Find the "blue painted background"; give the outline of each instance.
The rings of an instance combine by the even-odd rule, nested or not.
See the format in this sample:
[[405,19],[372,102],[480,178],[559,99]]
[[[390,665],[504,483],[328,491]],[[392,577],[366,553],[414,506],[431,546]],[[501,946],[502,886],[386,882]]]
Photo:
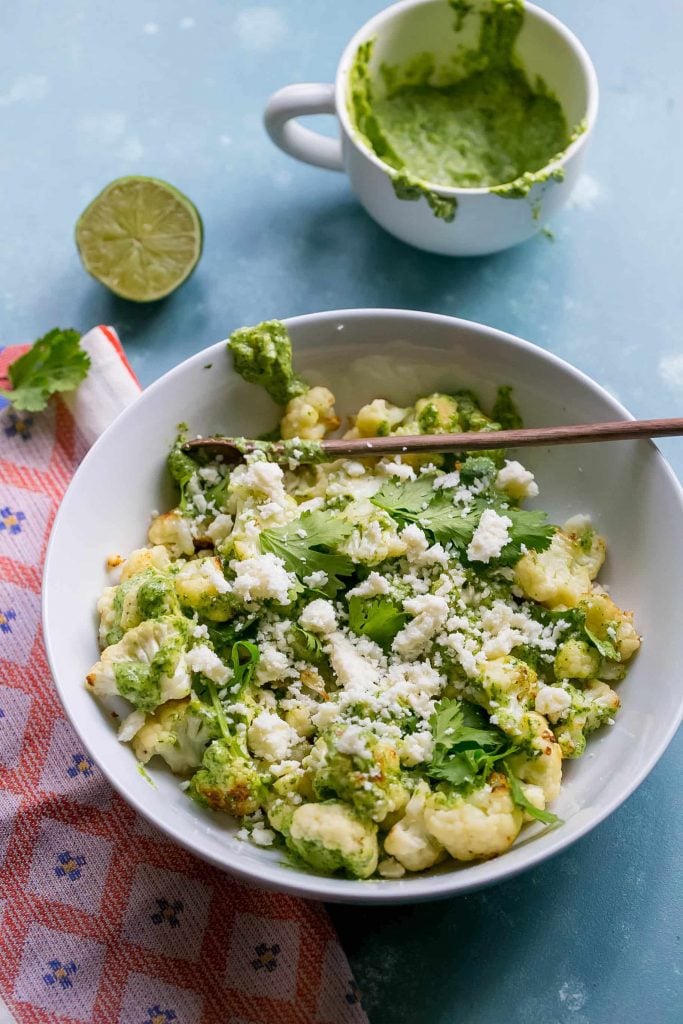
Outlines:
[[[331,80],[342,45],[359,25],[384,5],[380,0],[280,0],[261,4],[212,0],[25,0],[0,6],[0,343],[29,342],[55,324],[85,329],[100,321],[116,325],[143,384],[242,323],[333,307],[386,305],[436,310],[490,323],[541,344],[581,367],[642,416],[681,414],[683,402],[682,188],[683,4],[678,0],[546,0],[546,6],[578,32],[595,61],[602,89],[599,125],[574,203],[552,223],[556,241],[541,236],[505,254],[460,262],[416,252],[381,232],[356,205],[343,177],[294,163],[269,144],[260,123],[268,93],[290,81]],[[333,909],[374,1024],[628,1024],[680,1022],[683,1012],[683,966],[680,959],[683,742],[679,736],[648,781],[608,822],[555,861],[494,890],[437,905],[395,910]],[[74,223],[86,203],[112,178],[129,173],[157,174],[193,197],[207,225],[203,260],[190,282],[167,301],[145,309],[110,297],[81,270],[72,239]],[[683,468],[681,442],[663,444],[679,473]]]

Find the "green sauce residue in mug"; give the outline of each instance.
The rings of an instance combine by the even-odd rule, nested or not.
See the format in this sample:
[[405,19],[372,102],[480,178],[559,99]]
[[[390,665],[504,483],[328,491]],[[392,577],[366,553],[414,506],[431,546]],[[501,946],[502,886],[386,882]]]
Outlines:
[[[524,198],[535,184],[562,176],[559,169],[546,169],[580,132],[582,125],[570,133],[562,107],[539,77],[531,84],[514,49],[524,18],[523,0],[491,0],[488,6],[478,11],[482,21],[477,49],[456,56],[450,80],[430,53],[419,54],[402,67],[384,65],[381,69],[386,95],[375,99],[369,68],[374,41],[368,39],[358,49],[350,75],[349,113],[359,135],[381,160],[394,169],[393,182],[397,197],[414,201],[424,195],[435,215],[449,222],[456,214],[457,200],[434,191],[434,187],[487,188],[504,198]],[[454,29],[458,32],[473,8],[464,0],[450,0],[455,14]]]

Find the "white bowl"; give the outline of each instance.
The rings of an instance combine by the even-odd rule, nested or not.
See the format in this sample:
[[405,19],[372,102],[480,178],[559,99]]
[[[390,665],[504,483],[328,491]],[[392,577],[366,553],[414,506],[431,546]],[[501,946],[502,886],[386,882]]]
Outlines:
[[[652,769],[673,736],[683,711],[677,644],[681,617],[679,581],[683,576],[683,493],[674,475],[652,442],[626,441],[524,452],[523,459],[535,472],[542,492],[537,502],[558,522],[577,512],[589,512],[608,539],[609,558],[602,576],[618,604],[633,609],[645,642],[620,690],[623,706],[614,726],[594,736],[583,759],[566,763],[563,791],[553,808],[565,821],[558,829],[534,836],[538,828],[526,828],[513,848],[496,860],[459,867],[453,863],[427,874],[396,880],[355,881],[322,877],[289,867],[276,851],[259,849],[233,838],[237,827],[228,817],[202,810],[179,789],[177,779],[164,769],[149,768],[153,786],[138,773],[132,751],[118,742],[113,727],[83,686],[84,675],[97,657],[95,602],[106,581],[104,557],[143,545],[151,510],[167,508],[172,500],[163,461],[181,420],[197,433],[254,434],[276,425],[277,410],[264,393],[235,376],[224,341],[188,359],[154,384],[108,429],[85,458],[66,493],[54,525],[46,559],[43,598],[43,619],[48,658],[65,711],[80,737],[113,786],[148,820],[203,859],[257,884],[311,898],[358,903],[386,903],[437,898],[473,890],[511,876],[557,853],[594,827],[624,801]],[[443,316],[399,310],[350,310],[313,314],[288,320],[297,367],[310,381],[330,384],[342,414],[379,395],[405,404],[421,394],[463,386],[473,387],[488,404],[498,383],[512,384],[527,426],[608,420],[630,415],[599,386],[564,362],[537,347],[491,328]]]

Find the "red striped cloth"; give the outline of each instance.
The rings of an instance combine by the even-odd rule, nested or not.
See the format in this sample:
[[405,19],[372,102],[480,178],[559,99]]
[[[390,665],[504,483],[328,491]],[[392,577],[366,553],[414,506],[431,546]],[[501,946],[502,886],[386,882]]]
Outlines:
[[[250,887],[191,856],[145,822],[108,785],[66,721],[52,684],[42,641],[39,608],[42,564],[52,520],[70,479],[90,444],[118,411],[135,398],[140,389],[113,329],[99,326],[82,339],[93,360],[89,376],[74,395],[53,402],[40,414],[17,413],[5,404],[0,413],[0,992],[19,1024],[69,1021],[139,1024],[368,1024],[345,956],[322,906]],[[0,351],[0,378],[22,348]]]

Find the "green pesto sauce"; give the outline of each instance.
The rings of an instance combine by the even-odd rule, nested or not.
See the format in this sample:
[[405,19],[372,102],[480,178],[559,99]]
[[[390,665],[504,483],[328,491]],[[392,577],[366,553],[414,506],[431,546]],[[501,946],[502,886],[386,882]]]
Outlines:
[[232,353],[235,371],[245,380],[263,387],[278,405],[286,405],[292,398],[309,390],[308,384],[293,371],[291,344],[286,328],[280,321],[270,320],[251,327],[242,327],[231,334],[228,346]]
[[[561,105],[539,78],[531,83],[513,50],[524,20],[523,0],[493,0],[482,12],[478,48],[458,56],[450,79],[436,67],[433,55],[419,54],[402,67],[381,67],[386,95],[375,98],[369,69],[373,40],[360,45],[350,74],[349,111],[358,132],[374,152],[396,172],[392,177],[395,192],[400,199],[416,200],[424,196],[437,217],[452,221],[457,211],[457,200],[434,193],[433,186],[470,188],[485,187],[506,198],[526,197],[533,185],[561,173],[543,171],[581,131],[581,124],[570,134]],[[456,33],[472,10],[464,0],[452,0]]]

